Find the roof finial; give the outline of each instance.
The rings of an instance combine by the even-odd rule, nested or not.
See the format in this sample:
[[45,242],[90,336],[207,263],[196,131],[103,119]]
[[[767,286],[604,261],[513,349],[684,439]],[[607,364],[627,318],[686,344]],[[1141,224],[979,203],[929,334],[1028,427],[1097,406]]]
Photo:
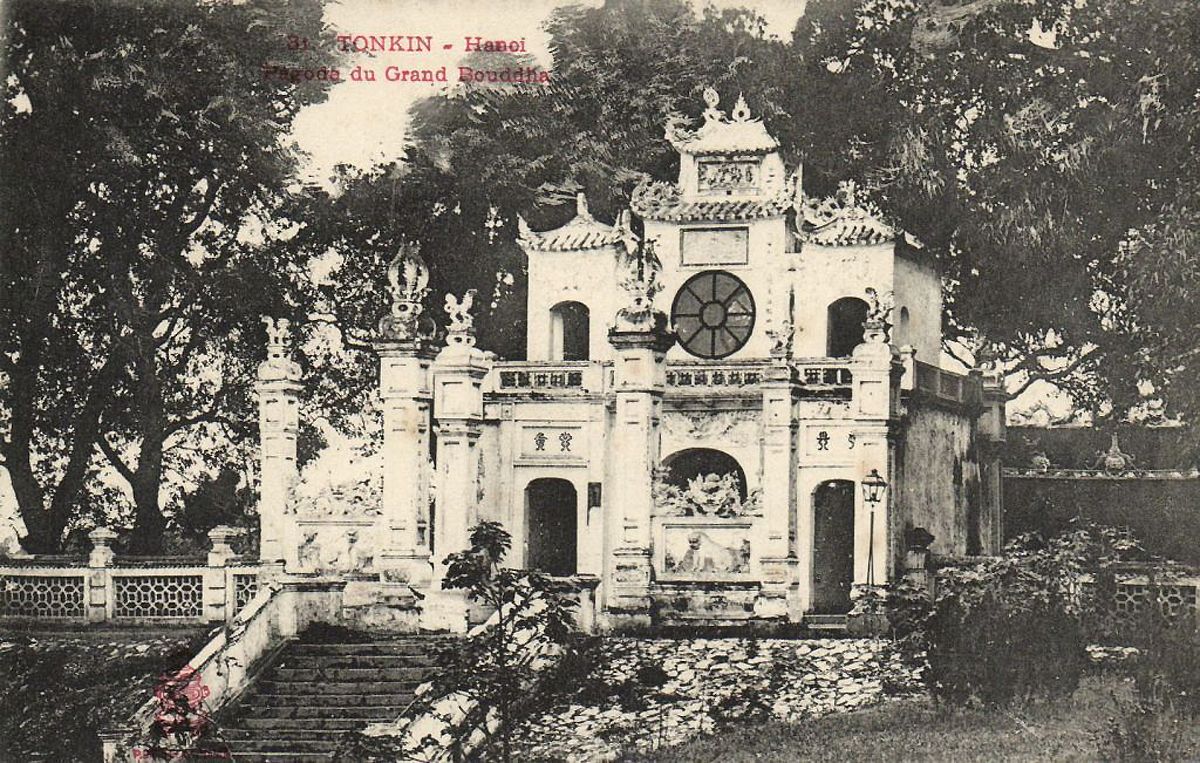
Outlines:
[[589,211],[587,199],[585,193],[581,191],[577,193],[576,200],[577,209],[576,212],[576,216],[588,220],[592,220],[593,219]]
[[711,87],[706,87],[704,91],[703,96],[707,106],[703,114],[706,122],[720,122],[724,121],[724,115],[718,110],[719,100],[719,96],[716,90]]
[[732,120],[739,123],[748,121],[750,117],[750,111],[742,93],[740,93],[731,114]]

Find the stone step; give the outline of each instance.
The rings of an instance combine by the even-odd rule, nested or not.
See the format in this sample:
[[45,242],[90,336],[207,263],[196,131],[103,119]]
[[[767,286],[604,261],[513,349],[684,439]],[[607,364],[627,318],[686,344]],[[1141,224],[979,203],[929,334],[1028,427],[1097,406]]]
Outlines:
[[292,693],[256,693],[254,702],[257,707],[350,707],[366,705],[374,705],[378,706],[397,704],[407,705],[415,695],[410,691],[394,693],[352,693],[330,694]]
[[384,654],[362,655],[356,654],[334,655],[296,654],[288,652],[280,659],[276,666],[282,668],[318,668],[322,669],[410,667],[422,667],[433,668],[436,664],[436,655],[426,654]]
[[225,741],[231,752],[287,753],[294,752],[318,752],[331,753],[337,748],[339,734],[327,734],[321,739],[299,739],[291,737],[262,736],[250,738],[232,739],[226,736]]
[[381,705],[364,705],[353,707],[265,707],[256,705],[246,708],[246,718],[303,719],[335,720],[342,719],[370,722],[385,720],[395,720],[407,704],[398,702]]
[[417,667],[396,667],[378,668],[374,667],[354,668],[323,668],[275,667],[266,679],[281,682],[319,682],[392,681],[423,681],[434,672],[427,668]]
[[365,727],[366,723],[358,719],[347,718],[300,719],[259,717],[245,717],[231,723],[231,727],[259,734],[276,734],[281,735],[299,731],[319,731],[336,734]]
[[274,739],[289,739],[322,741],[336,738],[346,730],[328,730],[307,725],[303,727],[282,727],[269,729],[253,728],[245,728],[236,725],[221,728],[220,732],[223,739],[230,743],[269,738]]
[[820,630],[845,630],[847,627],[848,616],[843,614],[806,614],[803,619],[803,624],[811,629]]
[[455,643],[455,639],[425,639],[417,638],[409,640],[382,641],[354,644],[333,643],[325,644],[298,642],[290,646],[288,650],[290,654],[301,655],[422,655],[435,654],[442,649],[451,646]]
[[326,762],[332,760],[331,754],[324,752],[296,753],[297,752],[277,753],[236,752],[230,754],[230,759],[244,763],[307,763],[311,761],[317,761]]
[[[256,688],[255,694],[352,694],[364,693],[383,694],[403,694],[413,692],[423,681],[411,680],[397,681],[399,680],[385,681],[381,680],[356,682],[352,681],[335,682],[321,681],[281,681],[268,679],[260,682]],[[252,702],[252,698],[246,702]]]

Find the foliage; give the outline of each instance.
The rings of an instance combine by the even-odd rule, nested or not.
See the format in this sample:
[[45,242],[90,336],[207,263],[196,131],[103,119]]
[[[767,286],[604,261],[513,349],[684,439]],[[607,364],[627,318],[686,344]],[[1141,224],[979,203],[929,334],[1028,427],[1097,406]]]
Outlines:
[[[1109,717],[1125,711],[1124,687],[1118,679],[1088,676],[1071,698],[1011,708],[1003,713],[985,708],[962,708],[950,713],[927,698],[900,699],[851,713],[836,713],[801,724],[780,722],[756,723],[725,729],[721,733],[703,736],[681,745],[653,751],[627,754],[620,760],[643,763],[691,763],[695,761],[822,761],[946,760],[985,763],[1004,761],[1112,760],[1118,759],[1096,736],[1097,728]],[[1200,742],[1200,726],[1183,724],[1180,729],[1182,739],[1193,747]],[[1183,755],[1173,760],[1194,760]]]
[[183,666],[208,637],[202,631],[132,637],[79,634],[46,637],[7,634],[0,652],[0,760],[28,760],[97,761],[102,759],[98,732],[131,715],[150,695],[158,676]]
[[[406,166],[368,179],[375,205],[389,208],[389,224],[358,223],[368,247],[394,248],[393,228],[461,226],[472,247],[484,233],[509,242],[518,211],[538,227],[564,223],[575,191],[586,190],[600,215],[612,218],[641,178],[672,179],[678,164],[662,136],[663,125],[699,117],[701,89],[710,84],[729,100],[741,92],[778,138],[788,163],[804,162],[805,193],[826,196],[843,180],[854,179],[946,269],[950,333],[973,353],[968,362],[995,359],[1024,385],[1048,379],[1071,393],[1083,408],[1120,415],[1145,403],[1138,382],[1153,382],[1168,411],[1192,411],[1191,371],[1175,362],[1176,341],[1193,345],[1190,298],[1197,188],[1195,92],[1200,66],[1194,43],[1200,11],[1187,0],[1099,0],[1080,5],[1072,0],[1000,0],[954,5],[906,0],[813,0],[787,41],[769,38],[762,19],[747,9],[697,12],[681,1],[642,3],[613,0],[595,8],[571,6],[555,10],[547,24],[554,61],[552,84],[544,87],[458,88],[418,104],[413,113],[413,145]],[[477,262],[518,278],[512,294],[520,293],[520,261],[508,246]],[[456,269],[454,248],[437,246],[444,268],[469,280],[481,276]],[[434,198],[413,199],[425,187]],[[521,351],[507,341],[495,349]],[[371,262],[377,281],[383,264]]]
[[[6,180],[0,192],[0,250],[0,452],[28,531],[27,550],[56,551],[66,529],[81,511],[134,527],[133,546],[142,553],[156,551],[165,521],[159,501],[171,473],[189,476],[240,465],[236,447],[253,432],[252,384],[255,362],[262,357],[260,315],[304,318],[310,298],[303,255],[284,244],[292,223],[280,213],[299,157],[283,139],[301,108],[324,99],[328,83],[263,76],[263,66],[317,67],[330,61],[329,52],[287,49],[287,34],[324,38],[320,0],[266,0],[254,3],[45,3],[23,0],[9,4],[0,33],[7,71],[0,107],[0,173]],[[105,489],[114,477],[125,483],[133,506],[120,491]]]
[[[1123,533],[1095,527],[1081,527],[1044,542],[1032,535],[1013,541],[1001,556],[985,558],[972,565],[945,568],[938,572],[935,598],[930,603],[909,583],[894,584],[889,603],[891,625],[910,654],[924,652],[929,665],[924,676],[932,695],[940,701],[956,705],[975,700],[991,707],[1041,696],[1064,696],[1075,690],[1085,667],[1089,630],[1110,591],[1099,582],[1132,546]],[[1091,576],[1092,584],[1086,585],[1085,576]]]
[[142,759],[172,761],[194,757],[227,757],[230,751],[227,744],[220,740],[216,724],[207,713],[204,701],[211,691],[202,683],[200,673],[186,666],[178,671],[161,676],[154,690],[154,697],[157,705],[145,747],[140,750]]
[[[514,722],[540,704],[547,704],[552,693],[539,690],[543,686],[552,686],[560,665],[573,666],[577,662],[564,656],[572,654],[576,587],[567,581],[556,580],[538,571],[505,568],[500,565],[511,546],[511,535],[497,522],[483,521],[470,530],[470,548],[446,556],[443,588],[464,590],[467,596],[493,613],[486,624],[472,630],[461,642],[447,648],[439,657],[440,669],[427,687],[423,687],[405,714],[410,721],[427,715],[444,724],[459,744],[480,733],[485,739],[485,757],[511,760],[511,733]],[[350,734],[340,742],[337,759],[370,760],[426,760],[437,751],[440,742],[431,738],[421,740],[419,749],[409,749],[402,732],[400,737],[371,738]]]

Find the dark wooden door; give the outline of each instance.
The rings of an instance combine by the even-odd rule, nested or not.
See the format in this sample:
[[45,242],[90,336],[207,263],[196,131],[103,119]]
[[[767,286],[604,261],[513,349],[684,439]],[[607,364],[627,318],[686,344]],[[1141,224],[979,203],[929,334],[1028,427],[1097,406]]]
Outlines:
[[529,567],[556,576],[568,576],[576,573],[577,552],[577,500],[575,488],[569,481],[558,479],[540,479],[532,481],[527,489],[527,563]]
[[814,531],[812,612],[822,614],[844,614],[851,609],[850,594],[853,577],[854,553],[854,482],[842,480],[834,480],[820,484],[814,494]]

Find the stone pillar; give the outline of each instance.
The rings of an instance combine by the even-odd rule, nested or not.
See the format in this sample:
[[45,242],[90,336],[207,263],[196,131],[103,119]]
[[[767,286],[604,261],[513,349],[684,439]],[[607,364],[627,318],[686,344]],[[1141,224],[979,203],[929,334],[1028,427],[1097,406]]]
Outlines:
[[450,316],[447,345],[438,355],[433,364],[435,425],[438,467],[431,590],[423,603],[422,628],[463,632],[467,626],[465,598],[461,591],[442,591],[441,582],[446,571],[444,560],[447,555],[467,548],[470,527],[478,521],[478,458],[477,445],[482,426],[483,410],[482,382],[492,365],[492,355],[476,348],[470,308],[475,292],[469,290],[461,303],[448,294],[446,308]]
[[396,571],[401,579],[414,584],[427,584],[430,577],[430,560],[428,515],[431,476],[429,467],[431,430],[430,354],[417,342],[377,342],[375,347],[380,363],[380,389],[383,411],[383,480],[382,511],[389,528],[389,538],[379,561],[381,567]]
[[755,534],[762,546],[757,550],[763,581],[762,591],[755,605],[756,616],[765,617],[788,617],[795,620],[801,617],[797,578],[799,567],[795,546],[795,517],[794,513],[796,484],[795,442],[798,423],[794,417],[794,400],[796,392],[792,367],[785,359],[777,358],[767,373],[763,386],[763,431],[762,504],[764,531]]
[[630,624],[648,624],[650,619],[651,545],[652,485],[653,471],[660,462],[660,427],[662,398],[665,391],[665,353],[674,340],[666,330],[664,321],[653,321],[645,325],[622,330],[620,325],[609,333],[609,340],[615,351],[616,411],[609,447],[614,460],[614,473],[620,476],[613,488],[611,536],[613,555],[606,609],[610,618],[618,618]]
[[380,390],[383,408],[383,481],[382,510],[389,532],[378,561],[384,569],[395,571],[399,578],[410,583],[427,584],[430,578],[429,513],[431,475],[429,469],[431,425],[430,352],[427,343],[433,332],[430,320],[422,318],[428,287],[429,270],[416,243],[404,241],[388,267],[390,310],[379,322],[379,340],[373,345],[380,362]]
[[[871,583],[879,587],[889,582],[901,541],[898,528],[894,528],[892,509],[896,468],[892,424],[900,415],[900,382],[904,374],[904,364],[899,352],[887,342],[883,320],[869,319],[864,324],[864,342],[853,350],[854,382],[852,408],[858,420],[858,481],[856,491],[854,584],[862,586]],[[861,481],[874,469],[889,484],[878,504],[870,505],[863,499]]]
[[289,322],[285,319],[264,318],[268,334],[268,359],[259,365],[255,389],[258,397],[261,448],[259,513],[260,519],[260,560],[269,563],[286,559],[295,553],[294,547],[287,553],[287,544],[295,542],[286,520],[292,490],[297,478],[297,436],[299,425],[299,394],[302,390],[300,367],[291,357],[288,339]]
[[992,372],[979,374],[982,387],[982,412],[978,420],[980,464],[981,515],[985,523],[980,533],[984,554],[998,554],[1004,545],[1002,457],[1007,434],[1006,425],[1006,404],[1009,398],[1002,374]]
[[118,537],[116,533],[106,527],[97,527],[87,534],[92,543],[92,548],[89,555],[89,567],[96,568],[112,567],[115,556],[111,543]]
[[204,573],[203,603],[206,619],[210,622],[226,621],[233,614],[231,582],[227,568],[228,562],[236,556],[229,542],[239,533],[236,529],[226,526],[216,526],[208,534],[211,544]]
[[93,545],[88,560],[89,571],[86,576],[86,600],[85,617],[89,623],[104,622],[110,618],[110,607],[113,602],[113,585],[107,568],[114,566],[115,553],[110,544],[118,537],[115,532],[105,527],[97,527],[87,534]]

